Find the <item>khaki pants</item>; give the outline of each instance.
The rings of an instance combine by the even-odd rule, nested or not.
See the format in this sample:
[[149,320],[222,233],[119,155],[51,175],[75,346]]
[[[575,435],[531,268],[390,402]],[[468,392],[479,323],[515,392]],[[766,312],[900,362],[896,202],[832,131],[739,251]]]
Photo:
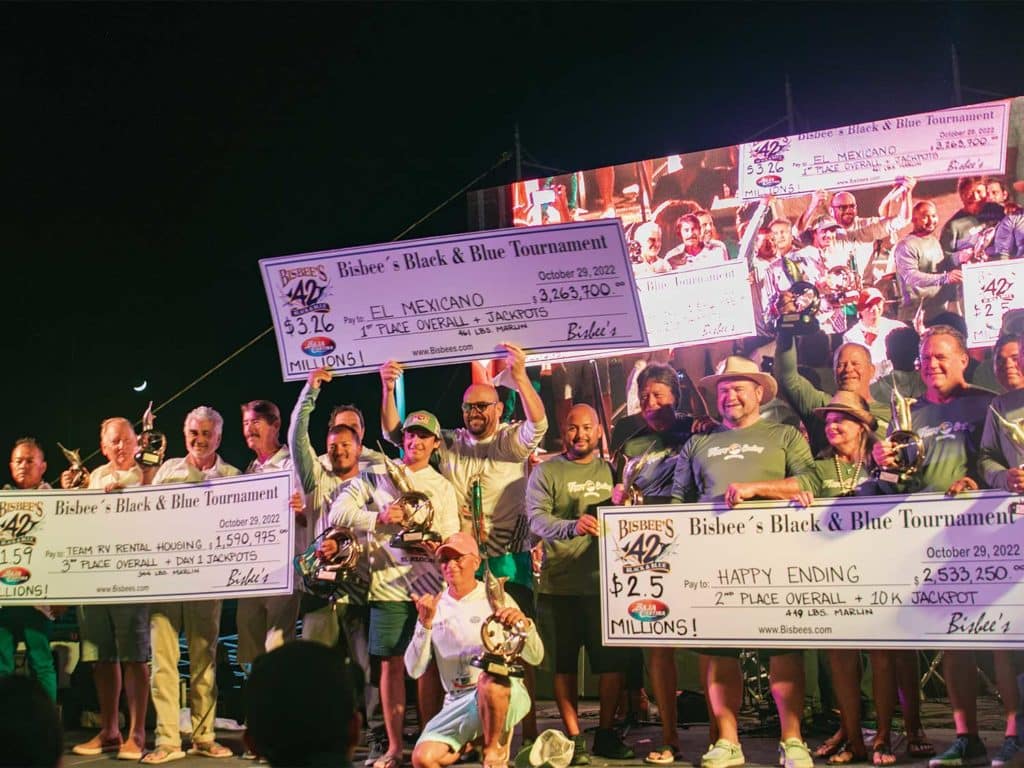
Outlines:
[[238,633],[237,659],[239,664],[250,664],[260,655],[295,639],[300,597],[299,592],[288,595],[246,598],[239,599],[236,618]]
[[155,745],[180,749],[181,739],[179,726],[180,688],[178,665],[180,655],[179,636],[184,629],[189,653],[189,671],[191,680],[189,702],[191,713],[193,744],[214,741],[214,725],[217,696],[216,677],[216,656],[222,601],[217,600],[159,604],[152,606],[150,616],[152,659],[151,689],[156,715]]

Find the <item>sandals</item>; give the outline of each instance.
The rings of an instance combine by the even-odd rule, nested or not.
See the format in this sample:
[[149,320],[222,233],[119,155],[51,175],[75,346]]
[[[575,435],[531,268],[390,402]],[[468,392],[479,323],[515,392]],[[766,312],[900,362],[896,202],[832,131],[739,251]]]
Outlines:
[[187,753],[190,755],[194,755],[212,758],[225,758],[233,756],[233,751],[213,740],[208,742],[194,742],[192,746]]
[[908,757],[918,759],[929,758],[936,755],[936,750],[923,731],[920,731],[915,734],[907,734],[907,748],[906,753]]
[[889,743],[883,742],[872,746],[872,764],[875,766],[890,766],[896,764],[896,757]]
[[837,751],[828,757],[827,762],[828,765],[845,765],[855,763],[862,763],[867,762],[867,753],[865,749],[857,753],[848,742],[844,742]]
[[141,764],[152,765],[157,765],[178,760],[185,759],[186,753],[179,749],[173,749],[162,746],[158,746],[141,758]]
[[677,746],[665,744],[650,752],[644,759],[644,763],[650,765],[670,765],[676,762],[681,756],[681,749]]
[[401,754],[397,755],[392,754],[382,756],[375,761],[372,768],[401,768],[403,761],[403,757]]
[[839,732],[826,740],[817,748],[812,753],[813,758],[828,758],[833,756],[843,749],[846,745],[845,737]]
[[120,737],[115,740],[106,741],[101,739],[98,735],[85,742],[74,745],[71,749],[73,754],[85,756],[97,756],[105,753],[118,752],[122,749],[123,743]]

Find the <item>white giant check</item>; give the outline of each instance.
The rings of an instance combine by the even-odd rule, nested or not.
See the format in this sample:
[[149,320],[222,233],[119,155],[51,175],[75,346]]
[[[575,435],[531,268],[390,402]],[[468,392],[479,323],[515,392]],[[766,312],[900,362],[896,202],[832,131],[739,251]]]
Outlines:
[[[665,274],[636,276],[636,282],[649,340],[647,350],[634,348],[613,351],[609,353],[632,353],[680,346],[684,347],[756,335],[751,289],[746,261],[733,260],[710,266],[679,269]],[[530,363],[554,361],[565,362],[593,358],[593,354],[571,352],[547,355],[530,355]]]
[[963,275],[964,312],[967,328],[967,342],[969,347],[991,347],[999,337],[1003,316],[1008,310],[1024,308],[1024,259],[1007,260],[964,265],[962,269]]
[[912,176],[918,179],[1000,174],[1004,169],[1010,101],[1003,100],[845,126],[742,144],[739,153],[739,198],[750,201],[770,193],[780,196],[804,194],[819,189],[845,189],[892,184],[898,176]]
[[571,224],[481,232],[260,260],[261,269],[274,323],[284,380],[304,380],[310,371],[325,366],[340,374],[365,373],[392,359],[414,367],[493,357],[498,342],[514,342],[534,352],[647,346],[647,337],[621,224],[617,218]]
[[158,602],[287,594],[293,592],[293,515],[288,507],[291,479],[290,472],[246,475],[193,484],[145,486],[115,492],[50,490],[0,492],[0,605]]
[[1020,647],[1024,641],[1024,497],[983,490],[951,499],[938,494],[822,499],[805,510],[778,503],[746,503],[733,510],[708,504],[600,508],[603,640],[607,645],[780,648],[1001,648]]

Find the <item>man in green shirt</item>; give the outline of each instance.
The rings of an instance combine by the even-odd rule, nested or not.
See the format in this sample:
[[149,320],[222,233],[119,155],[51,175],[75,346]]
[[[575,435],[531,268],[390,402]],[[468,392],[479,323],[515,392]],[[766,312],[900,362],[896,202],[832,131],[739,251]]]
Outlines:
[[599,675],[599,727],[594,737],[593,754],[616,759],[630,759],[634,755],[612,728],[615,708],[624,683],[623,671],[637,657],[634,649],[605,647],[601,640],[601,621],[597,506],[610,503],[614,480],[611,465],[598,454],[602,431],[596,412],[587,404],[571,408],[562,426],[564,453],[537,466],[529,477],[525,504],[532,534],[543,540],[545,558],[537,590],[537,619],[555,640],[548,650],[554,661],[554,696],[566,730],[575,743],[573,766],[590,763],[577,715],[577,671],[580,646],[586,647],[592,670]]
[[[776,381],[745,357],[728,357],[721,373],[700,380],[711,415],[720,414],[721,424],[708,433],[691,436],[677,459],[672,490],[673,501],[722,501],[731,482],[778,480],[809,470],[814,463],[807,443],[795,428],[762,420],[759,407],[776,396]],[[717,649],[701,654],[700,662],[707,697],[714,719],[712,730],[718,738],[701,760],[701,768],[732,768],[746,762],[738,740],[737,713],[741,703],[743,683],[738,649]],[[779,715],[781,731],[780,760],[784,768],[811,768],[813,761],[801,734],[804,694],[803,660],[799,653],[786,651],[770,654],[770,680]]]

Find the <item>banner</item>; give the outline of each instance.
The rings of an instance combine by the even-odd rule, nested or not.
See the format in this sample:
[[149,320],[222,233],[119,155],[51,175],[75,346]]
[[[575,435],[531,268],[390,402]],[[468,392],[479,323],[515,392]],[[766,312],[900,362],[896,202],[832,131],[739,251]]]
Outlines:
[[967,343],[969,347],[992,347],[998,338],[1004,314],[1011,309],[1024,308],[1024,259],[1013,259],[1006,261],[966,264],[962,267],[965,319],[967,327]]
[[746,503],[730,511],[722,505],[699,504],[601,508],[600,560],[602,589],[603,640],[607,645],[778,648],[1020,648],[1024,635],[1024,527],[1022,497],[987,490],[951,498],[938,494],[823,499],[804,510],[780,503]]
[[291,473],[269,473],[238,476],[200,483],[134,487],[116,492],[51,490],[0,492],[0,605],[159,602],[288,594],[293,591],[293,514],[289,508]]
[[918,179],[999,174],[1004,170],[1010,101],[1004,100],[805,133],[739,145],[739,198],[744,201],[756,199],[770,193],[779,196],[799,195],[819,189],[849,189],[892,183],[898,176],[912,176]]
[[325,366],[340,374],[366,373],[393,359],[413,367],[493,357],[498,343],[514,342],[533,352],[646,346],[647,338],[620,221],[609,219],[529,231],[509,229],[267,259],[260,262],[275,328],[284,380],[304,380],[310,371]]

